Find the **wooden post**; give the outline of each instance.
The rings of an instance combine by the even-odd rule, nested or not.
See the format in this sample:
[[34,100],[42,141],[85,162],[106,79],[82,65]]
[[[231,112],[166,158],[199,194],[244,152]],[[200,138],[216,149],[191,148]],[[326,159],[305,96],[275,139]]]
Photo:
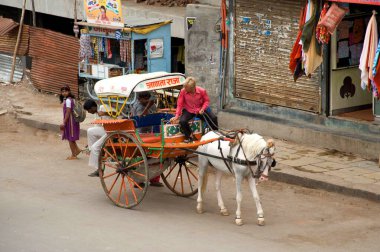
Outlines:
[[34,28],[36,25],[36,16],[35,9],[34,0],[31,0],[32,8],[33,23]]
[[17,57],[17,53],[19,46],[21,36],[23,24],[25,12],[26,2],[26,0],[23,1],[22,14],[20,20],[19,29],[18,34],[14,51],[12,64],[10,76],[10,83],[13,83],[13,79],[15,67],[16,57]]
[[74,0],[74,29],[75,37],[78,38],[79,28],[77,24],[76,25],[77,21],[77,0]]

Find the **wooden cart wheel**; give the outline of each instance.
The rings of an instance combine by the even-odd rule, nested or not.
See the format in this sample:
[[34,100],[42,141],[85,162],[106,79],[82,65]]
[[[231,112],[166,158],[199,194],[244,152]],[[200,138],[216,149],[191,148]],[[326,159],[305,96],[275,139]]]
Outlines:
[[180,156],[169,160],[169,164],[167,169],[161,174],[161,178],[167,187],[178,196],[189,197],[195,195],[198,191],[198,181],[197,172],[198,166],[198,160],[196,155],[188,155],[186,156]]
[[104,190],[109,199],[115,204],[120,207],[127,208],[131,208],[139,204],[145,196],[148,185],[148,167],[146,155],[143,148],[132,135],[120,132],[114,132],[107,136],[107,137],[103,143],[99,157],[99,176]]

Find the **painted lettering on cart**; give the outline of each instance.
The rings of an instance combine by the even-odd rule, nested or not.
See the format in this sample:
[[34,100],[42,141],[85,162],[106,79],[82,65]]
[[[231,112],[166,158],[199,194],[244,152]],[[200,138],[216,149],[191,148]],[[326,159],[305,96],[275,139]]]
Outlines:
[[153,88],[169,86],[172,85],[181,83],[180,82],[180,78],[178,77],[174,78],[160,80],[149,82],[146,83],[146,87],[149,89],[153,89]]

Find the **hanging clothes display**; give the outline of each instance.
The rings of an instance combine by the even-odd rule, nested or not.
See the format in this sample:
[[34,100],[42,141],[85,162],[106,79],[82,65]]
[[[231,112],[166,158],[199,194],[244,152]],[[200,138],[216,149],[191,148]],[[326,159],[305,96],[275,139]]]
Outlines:
[[86,33],[82,33],[80,37],[80,45],[79,58],[88,61],[88,59],[92,57],[91,40],[90,35]]
[[361,85],[362,89],[371,90],[372,86],[370,82],[374,80],[373,72],[373,68],[378,42],[378,33],[377,26],[376,15],[374,12],[368,24],[364,41],[362,53],[360,59],[360,63],[359,68],[361,71]]

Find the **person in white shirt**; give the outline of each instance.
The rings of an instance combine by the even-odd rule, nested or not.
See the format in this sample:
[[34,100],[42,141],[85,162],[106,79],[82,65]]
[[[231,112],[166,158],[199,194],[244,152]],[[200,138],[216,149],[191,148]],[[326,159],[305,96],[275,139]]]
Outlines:
[[[102,144],[107,135],[102,125],[96,124],[96,126],[92,127],[87,130],[88,150],[90,154],[89,161],[89,166],[94,167],[96,170],[88,175],[91,177],[95,177],[99,176],[98,169],[98,160],[101,147]],[[95,114],[96,119],[111,119],[107,112],[106,108],[102,105],[98,107],[95,101],[90,99],[85,102],[83,106],[88,113]]]

